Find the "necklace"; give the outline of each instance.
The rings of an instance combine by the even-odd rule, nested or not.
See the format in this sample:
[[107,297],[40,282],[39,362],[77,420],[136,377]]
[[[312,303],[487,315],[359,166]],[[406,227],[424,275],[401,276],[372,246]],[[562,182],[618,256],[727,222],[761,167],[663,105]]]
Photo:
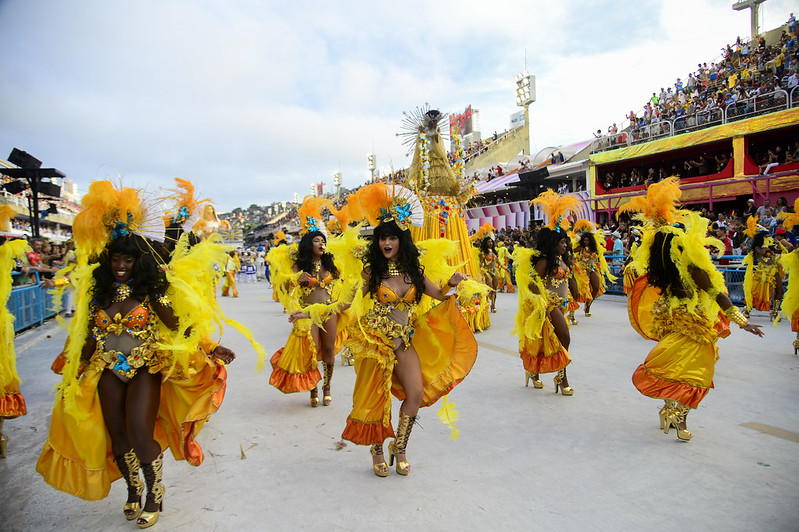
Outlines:
[[121,302],[128,298],[132,294],[132,289],[130,285],[130,281],[123,283],[115,283],[116,287],[115,294],[112,298],[112,302]]
[[402,273],[398,266],[397,267],[397,263],[393,261],[389,261],[388,264],[388,270],[387,272],[390,277],[398,276],[402,274]]
[[315,275],[320,271],[321,267],[321,259],[317,260],[314,260],[313,262],[312,275]]

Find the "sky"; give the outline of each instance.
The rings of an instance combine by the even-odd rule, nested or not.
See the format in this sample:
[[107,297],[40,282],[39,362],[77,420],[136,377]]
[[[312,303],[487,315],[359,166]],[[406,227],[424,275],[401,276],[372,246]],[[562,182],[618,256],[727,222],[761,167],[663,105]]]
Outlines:
[[[353,188],[368,180],[367,153],[374,152],[379,169],[402,168],[411,164],[400,138],[402,113],[427,104],[448,113],[462,112],[469,105],[479,110],[483,137],[508,129],[510,115],[516,111],[514,75],[525,69],[535,76],[537,100],[530,107],[531,152],[584,140],[642,107],[652,93],[695,70],[697,63],[719,60],[722,47],[750,34],[749,11],[735,12],[727,0],[639,0],[635,2],[592,0],[527,1],[396,1],[136,0],[0,0],[0,158],[16,147],[62,171],[84,191],[93,179],[121,179],[126,186],[174,188],[174,176],[190,179],[201,196],[211,198],[220,212],[308,195],[312,182],[326,182],[331,190],[333,173],[341,171],[343,187]],[[784,23],[795,6],[790,0],[767,0],[761,7],[761,29],[771,29]]]

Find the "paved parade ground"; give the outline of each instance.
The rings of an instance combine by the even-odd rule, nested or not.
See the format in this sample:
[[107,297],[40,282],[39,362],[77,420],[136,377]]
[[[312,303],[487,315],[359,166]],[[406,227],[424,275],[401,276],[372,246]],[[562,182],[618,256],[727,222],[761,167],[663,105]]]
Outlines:
[[[222,343],[235,351],[239,358],[230,366],[227,393],[223,406],[197,438],[205,452],[205,462],[197,469],[166,454],[164,469],[166,492],[163,512],[155,530],[559,530],[724,530],[799,531],[799,357],[793,354],[790,324],[769,325],[767,313],[754,313],[752,322],[763,325],[767,337],[760,339],[733,326],[732,336],[721,341],[715,377],[716,387],[687,419],[694,440],[684,443],[658,429],[659,402],[640,395],[631,383],[631,374],[654,344],[638,336],[628,323],[625,297],[605,295],[594,304],[591,319],[578,312],[579,325],[573,327],[569,380],[576,392],[571,398],[553,394],[552,376],[543,376],[545,389],[526,388],[512,327],[516,306],[516,294],[500,294],[490,330],[477,334],[480,350],[471,375],[449,395],[460,413],[458,442],[449,439],[450,431],[435,416],[440,404],[422,410],[407,450],[413,473],[406,479],[392,471],[387,479],[373,476],[368,448],[340,441],[351,403],[354,369],[336,362],[331,407],[310,408],[307,394],[284,395],[268,385],[269,368],[256,375],[254,354],[246,341],[233,330],[226,330]],[[0,530],[136,530],[135,521],[127,522],[121,513],[126,491],[123,481],[115,482],[107,499],[90,503],[54,490],[34,470],[47,433],[57,377],[48,368],[64,344],[65,332],[51,322],[16,337],[18,368],[29,415],[5,422],[9,457],[0,461]],[[291,327],[266,283],[239,284],[240,298],[221,298],[226,313],[248,326],[270,354],[284,344]]]

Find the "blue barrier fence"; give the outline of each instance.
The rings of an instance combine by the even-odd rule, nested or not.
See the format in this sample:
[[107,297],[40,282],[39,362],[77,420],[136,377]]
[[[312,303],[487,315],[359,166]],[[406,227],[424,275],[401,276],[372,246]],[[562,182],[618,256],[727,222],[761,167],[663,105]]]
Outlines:
[[[55,293],[55,289],[44,289],[39,287],[39,278],[37,272],[30,272],[34,274],[35,284],[13,288],[10,294],[8,304],[9,311],[15,317],[14,328],[15,333],[34,325],[41,325],[47,319],[53,317],[56,313],[52,310]],[[13,272],[13,275],[30,275]]]

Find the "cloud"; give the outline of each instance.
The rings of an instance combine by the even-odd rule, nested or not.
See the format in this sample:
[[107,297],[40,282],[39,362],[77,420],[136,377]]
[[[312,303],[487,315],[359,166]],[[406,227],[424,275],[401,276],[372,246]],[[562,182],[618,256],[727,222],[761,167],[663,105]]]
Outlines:
[[[513,75],[523,69],[527,49],[527,69],[537,77],[538,100],[531,108],[531,125],[536,146],[575,142],[640,108],[653,90],[687,74],[697,61],[711,61],[721,46],[748,32],[748,17],[710,0],[662,2],[647,0],[630,4],[569,0],[554,3],[532,2],[267,2],[243,0],[221,3],[182,0],[123,3],[96,1],[73,2],[12,0],[0,4],[0,60],[5,68],[0,84],[0,150],[19,147],[63,171],[85,190],[91,179],[116,175],[117,171],[140,184],[171,186],[172,176],[188,177],[224,211],[237,206],[291,199],[294,191],[303,197],[312,182],[331,181],[334,170],[342,171],[344,187],[355,187],[367,177],[366,153],[374,151],[379,166],[403,167],[410,163],[396,134],[400,129],[403,111],[428,103],[448,113],[470,106],[480,110],[484,136],[507,128],[510,114],[515,112]],[[787,0],[771,0],[768,12],[771,28],[787,19]]]

